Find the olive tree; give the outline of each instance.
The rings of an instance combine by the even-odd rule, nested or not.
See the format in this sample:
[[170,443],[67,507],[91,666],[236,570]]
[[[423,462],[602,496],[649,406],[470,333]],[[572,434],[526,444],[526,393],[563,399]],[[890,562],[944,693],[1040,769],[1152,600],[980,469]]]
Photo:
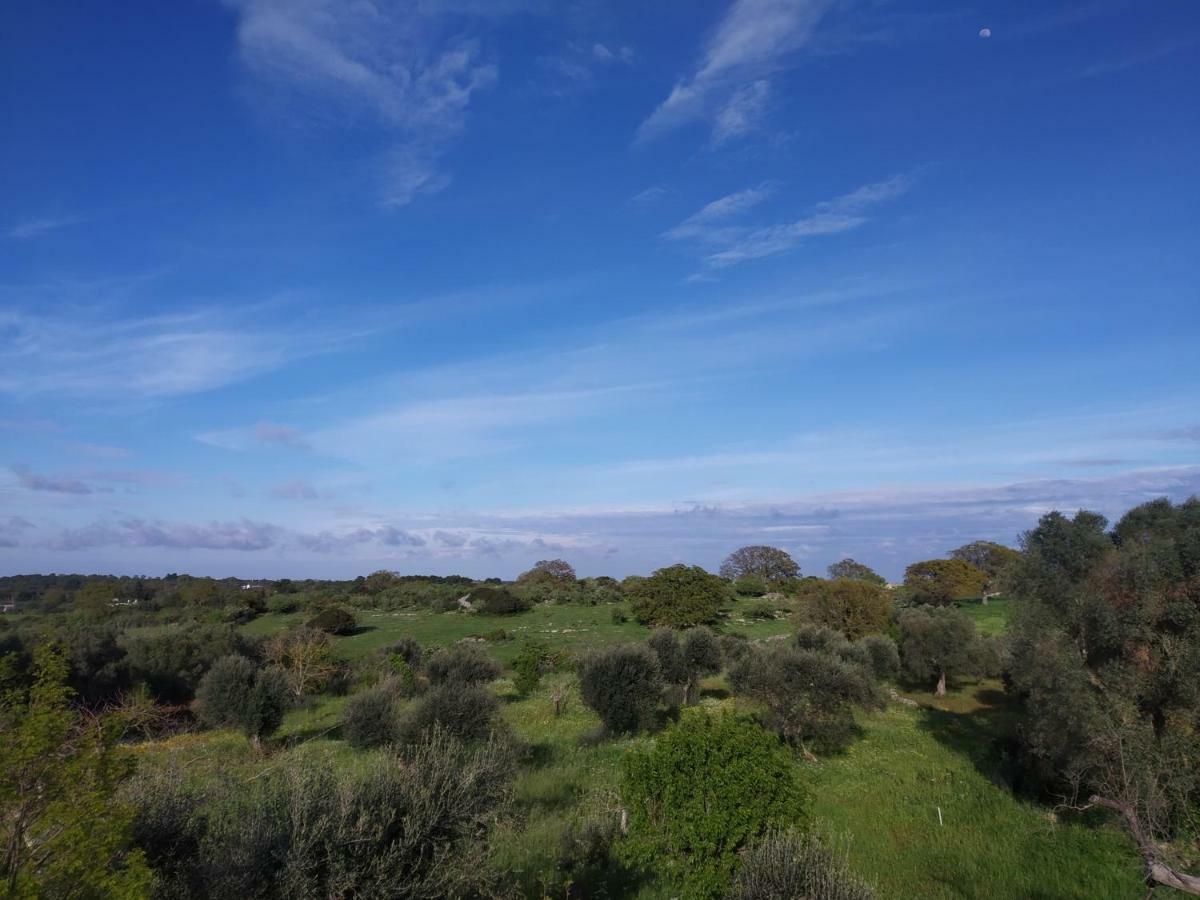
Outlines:
[[901,611],[896,619],[901,634],[900,653],[905,673],[914,680],[934,684],[936,696],[945,696],[948,678],[956,675],[971,674],[977,671],[979,646],[974,623],[961,611],[948,607],[922,606]]
[[611,734],[633,733],[652,726],[662,694],[664,682],[658,658],[648,647],[640,645],[625,645],[595,651],[581,659],[578,669],[581,698],[600,717],[605,731]]
[[200,717],[208,726],[235,728],[250,737],[257,748],[262,738],[268,736],[277,730],[289,705],[291,690],[286,674],[277,667],[259,668],[245,656],[231,655],[218,660],[204,677],[197,692]]

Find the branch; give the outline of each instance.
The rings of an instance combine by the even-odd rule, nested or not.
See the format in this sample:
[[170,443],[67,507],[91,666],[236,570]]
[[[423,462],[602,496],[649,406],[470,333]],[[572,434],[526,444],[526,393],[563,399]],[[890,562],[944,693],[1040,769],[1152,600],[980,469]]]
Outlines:
[[1092,795],[1086,804],[1069,807],[1080,812],[1097,807],[1105,808],[1115,812],[1121,817],[1126,828],[1133,838],[1144,861],[1148,879],[1152,882],[1168,886],[1194,896],[1200,896],[1200,876],[1192,875],[1177,870],[1162,861],[1157,846],[1146,833],[1136,812],[1129,804],[1098,795]]

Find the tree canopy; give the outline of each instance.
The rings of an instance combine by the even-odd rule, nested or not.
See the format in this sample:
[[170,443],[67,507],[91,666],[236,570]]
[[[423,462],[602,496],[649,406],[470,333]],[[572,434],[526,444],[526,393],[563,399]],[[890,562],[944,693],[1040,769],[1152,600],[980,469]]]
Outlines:
[[628,590],[634,615],[640,623],[654,627],[660,626],[686,628],[710,623],[715,620],[720,606],[729,596],[729,585],[724,580],[707,572],[701,567],[678,564],[657,570],[652,576],[635,582]]
[[886,584],[886,580],[867,565],[861,563],[851,558],[845,558],[828,566],[827,571],[828,578],[832,580],[841,579],[851,579],[864,581],[882,585]]
[[906,568],[904,584],[910,592],[912,601],[917,604],[946,605],[956,600],[980,596],[987,577],[981,569],[960,559],[935,559],[914,563]]
[[749,576],[758,578],[770,584],[778,584],[800,576],[800,567],[786,551],[774,547],[761,545],[744,546],[730,554],[721,565],[720,570],[721,577],[731,580]]

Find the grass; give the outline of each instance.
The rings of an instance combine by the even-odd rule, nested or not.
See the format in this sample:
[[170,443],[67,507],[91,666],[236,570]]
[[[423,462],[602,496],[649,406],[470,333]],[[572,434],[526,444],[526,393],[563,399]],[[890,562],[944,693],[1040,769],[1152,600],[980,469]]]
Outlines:
[[956,606],[975,622],[977,628],[983,635],[997,635],[1005,632],[1012,610],[1011,601],[1006,598],[999,597],[990,599],[986,605],[977,600],[959,601]]
[[[577,651],[607,643],[644,640],[650,631],[633,621],[626,604],[605,604],[594,606],[567,604],[542,604],[526,612],[509,615],[489,615],[473,612],[434,613],[426,609],[364,610],[358,612],[360,626],[357,633],[334,639],[336,653],[346,659],[360,658],[405,636],[413,637],[424,646],[448,646],[469,636],[483,637],[503,630],[510,639],[489,641],[489,650],[503,663],[508,665],[519,650],[522,638],[536,638],[544,641],[554,649]],[[755,639],[788,632],[791,627],[786,618],[759,620],[744,617],[752,601],[739,600],[730,605],[720,630]],[[303,623],[304,613],[262,615],[241,628],[246,635],[266,637]],[[613,617],[614,611],[624,616],[627,620],[618,624]]]

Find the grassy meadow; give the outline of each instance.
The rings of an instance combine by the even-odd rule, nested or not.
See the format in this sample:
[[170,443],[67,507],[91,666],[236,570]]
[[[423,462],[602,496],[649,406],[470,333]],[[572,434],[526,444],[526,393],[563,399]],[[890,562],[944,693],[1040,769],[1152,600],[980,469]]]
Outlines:
[[[894,703],[881,712],[859,715],[860,735],[845,752],[807,763],[797,756],[811,787],[811,818],[845,847],[855,870],[875,883],[881,898],[1132,898],[1144,895],[1138,858],[1122,832],[1106,822],[1067,817],[1014,795],[1006,781],[1004,739],[1010,727],[1002,685],[995,680],[962,681],[943,699],[921,691],[900,692],[917,706]],[[554,672],[528,697],[517,696],[507,676],[492,685],[502,701],[504,720],[530,748],[515,785],[514,806],[494,829],[489,852],[494,868],[529,898],[578,896],[557,866],[564,831],[590,816],[618,810],[619,760],[630,747],[654,740],[652,736],[598,740],[599,720],[580,700],[570,672]],[[483,644],[506,665],[527,636],[542,639],[553,649],[581,650],[599,643],[643,639],[648,631],[630,620],[622,621],[619,606],[544,605],[510,617],[416,611],[362,613],[359,633],[335,639],[338,654],[353,660],[408,634],[427,646],[445,646],[465,637],[503,630],[512,637]],[[255,757],[245,739],[222,731],[180,735],[138,748],[149,766],[174,757],[199,772],[210,766],[241,768],[248,780],[273,762]],[[339,718],[346,698],[322,696],[308,707],[291,711],[271,744],[276,751],[328,753],[332,764],[353,764],[355,753],[339,737]],[[592,896],[670,898],[670,888],[652,877],[616,867],[607,871]],[[735,606],[723,630],[759,638],[790,631],[788,619],[750,620]],[[989,634],[1002,630],[1010,606],[1003,600],[963,606]],[[714,708],[736,705],[720,675],[703,681],[701,703]],[[248,634],[268,635],[299,621],[294,615],[265,615],[243,627]],[[552,694],[560,687],[568,692],[565,708],[556,716]]]

